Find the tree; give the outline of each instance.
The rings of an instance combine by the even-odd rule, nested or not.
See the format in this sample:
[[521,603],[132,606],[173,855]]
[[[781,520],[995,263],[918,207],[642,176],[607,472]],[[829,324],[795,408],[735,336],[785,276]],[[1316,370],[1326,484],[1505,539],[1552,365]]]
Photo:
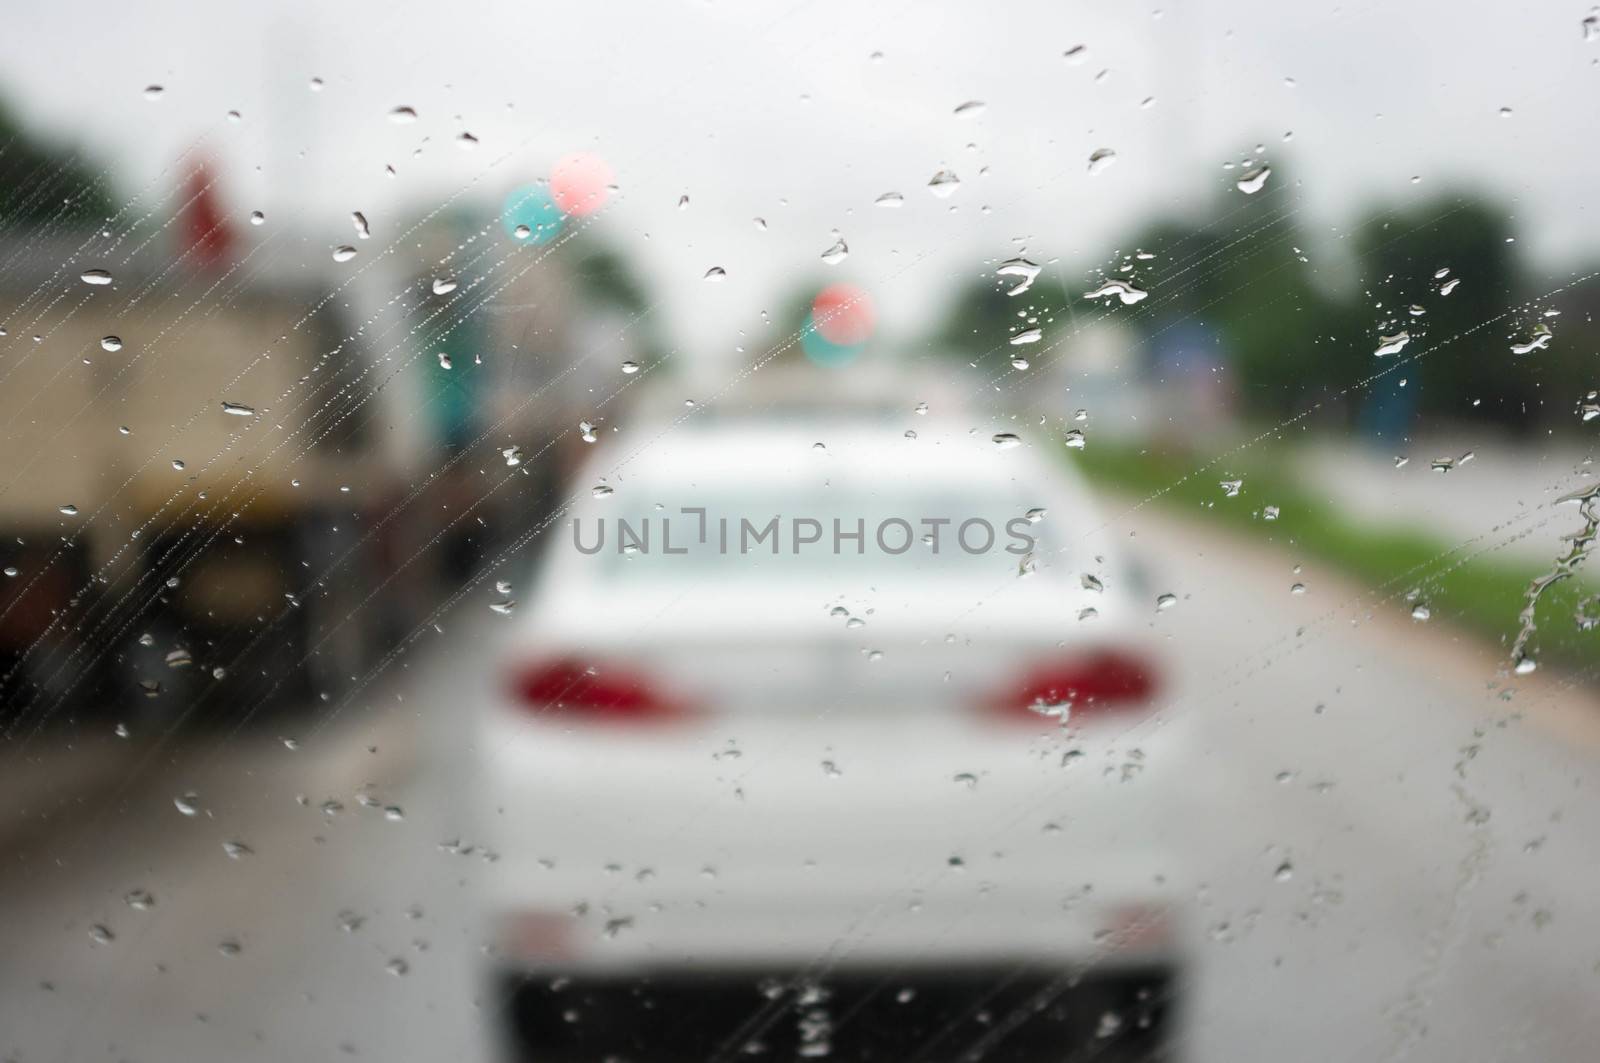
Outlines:
[[52,223],[102,223],[115,209],[106,177],[76,153],[40,139],[27,131],[8,109],[0,105],[0,191],[0,225],[7,227],[37,227]]
[[[1307,252],[1308,241],[1285,194],[1244,199],[1230,193],[1197,222],[1163,221],[1141,231],[1133,242],[1133,263],[1148,262],[1138,273],[1151,294],[1134,320],[1152,343],[1166,330],[1192,321],[1214,331],[1244,412],[1278,420],[1345,386],[1352,377],[1354,331],[1347,309],[1333,293],[1320,265]],[[1278,188],[1291,187],[1280,174]]]

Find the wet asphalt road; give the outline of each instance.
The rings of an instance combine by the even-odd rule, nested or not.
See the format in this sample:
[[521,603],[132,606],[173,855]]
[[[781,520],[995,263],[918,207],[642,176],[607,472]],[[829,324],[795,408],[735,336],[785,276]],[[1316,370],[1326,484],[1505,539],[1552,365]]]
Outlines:
[[[1557,674],[1507,678],[1495,653],[1436,622],[1416,624],[1399,598],[1383,599],[1315,570],[1293,573],[1294,557],[1138,511],[1117,522],[1150,564],[1153,588],[1178,594],[1179,604],[1150,620],[1169,645],[1176,675],[1168,705],[1123,738],[1129,746],[1157,728],[1183,731],[1181,762],[1152,758],[1144,773],[1182,780],[1171,878],[1188,901],[1179,918],[1190,961],[1182,1039],[1191,1060],[1590,1059],[1600,1023],[1592,1002],[1600,991],[1600,698]],[[494,675],[495,616],[450,620],[329,724],[312,715],[158,750],[147,737],[5,751],[53,779],[40,816],[11,823],[0,860],[0,1060],[76,1060],[480,1059],[492,1055],[495,1002],[487,987],[477,897],[496,872],[472,811],[465,711]],[[183,815],[173,800],[191,792],[195,814]]]

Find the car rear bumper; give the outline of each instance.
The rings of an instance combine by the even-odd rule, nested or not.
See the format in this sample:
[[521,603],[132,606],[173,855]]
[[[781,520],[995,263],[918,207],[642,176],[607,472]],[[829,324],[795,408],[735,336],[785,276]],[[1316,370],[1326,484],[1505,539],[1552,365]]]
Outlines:
[[553,1061],[597,1060],[714,1063],[750,1058],[911,1061],[934,1063],[980,1059],[994,1063],[1041,1060],[1169,1060],[1174,1058],[1181,978],[1176,965],[1152,963],[1138,966],[1098,966],[1087,969],[1054,969],[1023,965],[987,964],[935,968],[882,966],[797,969],[661,969],[625,975],[498,972],[496,1006],[509,1059]]

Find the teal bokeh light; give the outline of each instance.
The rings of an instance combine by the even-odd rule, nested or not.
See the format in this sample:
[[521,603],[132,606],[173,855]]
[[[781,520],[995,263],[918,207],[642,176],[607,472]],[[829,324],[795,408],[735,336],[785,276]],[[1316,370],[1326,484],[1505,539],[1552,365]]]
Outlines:
[[[544,185],[530,184],[515,188],[506,198],[502,211],[502,220],[507,233],[520,242],[538,245],[549,244],[561,231],[565,218]],[[521,236],[517,231],[525,225],[529,235]]]
[[802,348],[807,358],[816,364],[828,367],[839,367],[852,362],[860,352],[861,345],[845,345],[831,342],[817,331],[813,318],[809,313],[800,336]]

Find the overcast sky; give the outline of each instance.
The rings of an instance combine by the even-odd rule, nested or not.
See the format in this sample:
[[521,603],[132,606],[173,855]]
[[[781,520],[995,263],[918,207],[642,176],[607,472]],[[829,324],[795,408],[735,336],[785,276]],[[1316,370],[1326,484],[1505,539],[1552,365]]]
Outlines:
[[[1265,144],[1267,160],[1295,180],[1304,221],[1324,233],[1376,199],[1401,202],[1449,187],[1482,185],[1512,207],[1525,252],[1560,265],[1600,249],[1594,195],[1600,44],[1583,42],[1587,3],[1286,3],[1281,0],[1126,4],[855,2],[750,3],[661,0],[630,5],[319,2],[272,5],[161,2],[34,4],[12,14],[0,43],[0,89],[29,124],[82,145],[113,170],[122,198],[171,184],[164,170],[197,141],[218,164],[227,205],[341,244],[350,239],[349,211],[364,210],[379,241],[415,212],[466,188],[463,201],[495,209],[504,194],[576,149],[601,153],[615,166],[620,193],[595,224],[647,272],[669,336],[699,353],[726,354],[802,281],[827,277],[867,284],[888,334],[917,335],[953,283],[1025,242],[1032,258],[1080,263],[1143,218],[1238,193],[1224,167]],[[925,184],[943,166],[962,179],[955,195],[936,199]],[[838,228],[852,253],[835,267],[820,262]],[[1107,147],[1116,163],[1091,176],[1088,155]],[[399,126],[386,117],[399,104],[417,109],[417,122]],[[872,205],[889,190],[906,196],[899,211]],[[728,271],[721,285],[700,280],[712,265]],[[966,100],[987,104],[976,116],[953,113]],[[464,129],[480,140],[470,152],[455,142]]]

